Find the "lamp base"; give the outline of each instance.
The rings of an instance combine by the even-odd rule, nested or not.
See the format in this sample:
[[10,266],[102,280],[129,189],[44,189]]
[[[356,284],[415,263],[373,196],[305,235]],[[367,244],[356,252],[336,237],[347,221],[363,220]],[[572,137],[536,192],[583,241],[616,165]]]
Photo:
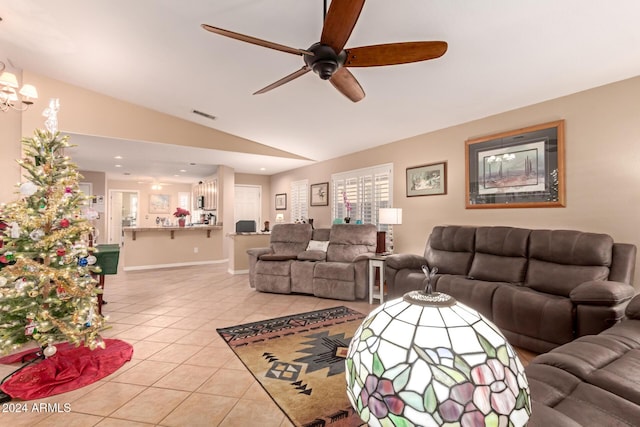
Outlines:
[[454,306],[457,302],[453,297],[447,294],[437,292],[429,293],[419,290],[414,290],[403,295],[403,300],[408,303],[423,306],[445,307]]

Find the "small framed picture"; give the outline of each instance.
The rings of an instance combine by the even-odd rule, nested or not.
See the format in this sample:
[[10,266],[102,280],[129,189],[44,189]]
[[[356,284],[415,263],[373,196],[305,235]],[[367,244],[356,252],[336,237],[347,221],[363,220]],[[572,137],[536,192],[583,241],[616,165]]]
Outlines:
[[422,165],[411,167],[406,169],[406,193],[407,197],[421,196],[440,195],[447,194],[447,161]]
[[310,187],[310,206],[328,206],[329,196],[329,185],[328,181],[323,183],[313,184]]
[[275,194],[275,209],[278,210],[286,210],[287,208],[287,197],[286,193]]
[[156,213],[158,214],[169,213],[170,209],[170,195],[160,194],[151,194],[149,197],[149,213]]

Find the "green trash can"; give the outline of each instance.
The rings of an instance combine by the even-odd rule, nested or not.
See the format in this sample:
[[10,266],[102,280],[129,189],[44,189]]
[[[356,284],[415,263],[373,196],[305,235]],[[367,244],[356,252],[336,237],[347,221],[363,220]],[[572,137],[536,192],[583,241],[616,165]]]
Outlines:
[[103,275],[110,274],[110,275],[117,274],[118,265],[120,248],[118,244],[102,244],[95,247],[99,250],[95,254],[97,260],[96,263],[102,270],[99,274]]

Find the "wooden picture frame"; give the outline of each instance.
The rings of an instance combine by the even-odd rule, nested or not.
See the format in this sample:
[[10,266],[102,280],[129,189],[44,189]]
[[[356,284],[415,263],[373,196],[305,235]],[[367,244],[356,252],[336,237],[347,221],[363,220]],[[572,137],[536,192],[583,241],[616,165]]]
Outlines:
[[502,208],[565,207],[565,163],[564,140],[564,120],[560,120],[478,138],[470,139],[465,142],[466,209]]
[[328,181],[323,183],[313,184],[310,187],[310,206],[328,206],[329,202],[329,185]]
[[406,197],[422,196],[441,195],[447,194],[447,161],[427,164],[406,168]]
[[164,194],[149,194],[149,206],[148,211],[152,214],[163,214],[170,213],[170,206],[171,196]]
[[287,208],[287,197],[286,193],[275,194],[275,209],[278,210],[286,210]]

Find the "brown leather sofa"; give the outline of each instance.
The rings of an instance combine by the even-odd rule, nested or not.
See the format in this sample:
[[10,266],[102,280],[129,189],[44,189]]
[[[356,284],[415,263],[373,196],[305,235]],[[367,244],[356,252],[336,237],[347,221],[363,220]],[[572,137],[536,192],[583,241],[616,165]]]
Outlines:
[[[261,292],[310,294],[320,297],[343,300],[365,299],[368,295],[368,259],[375,255],[377,230],[374,224],[335,224],[329,229],[314,229],[308,224],[276,224],[272,229],[269,248],[253,248],[248,250],[249,262],[250,286]],[[321,241],[326,241],[326,247],[317,249],[322,246]]]
[[635,245],[615,243],[609,235],[567,230],[536,230],[506,227],[436,226],[429,237],[423,255],[395,254],[387,257],[385,276],[390,298],[399,297],[408,291],[423,288],[424,275],[420,269],[422,264],[439,268],[434,283],[435,290],[452,295],[459,301],[476,309],[499,327],[512,345],[541,353],[585,335],[596,334],[617,323],[624,317],[625,307],[634,294],[633,282],[636,254]]
[[597,335],[584,336],[533,359],[525,369],[532,398],[532,415],[527,427],[628,426],[640,426],[640,296],[635,296],[626,308],[626,319]]

